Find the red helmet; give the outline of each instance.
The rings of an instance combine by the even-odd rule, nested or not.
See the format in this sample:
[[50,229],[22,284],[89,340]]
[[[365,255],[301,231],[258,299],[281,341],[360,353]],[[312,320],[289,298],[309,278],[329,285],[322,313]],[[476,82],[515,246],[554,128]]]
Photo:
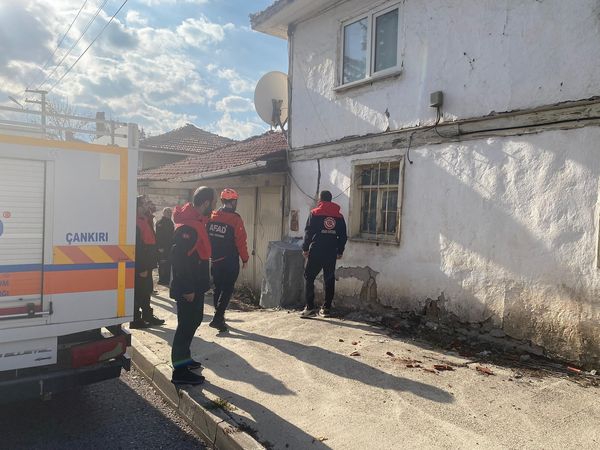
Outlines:
[[221,193],[220,198],[223,200],[237,200],[239,196],[237,192],[234,190],[229,188],[225,188]]

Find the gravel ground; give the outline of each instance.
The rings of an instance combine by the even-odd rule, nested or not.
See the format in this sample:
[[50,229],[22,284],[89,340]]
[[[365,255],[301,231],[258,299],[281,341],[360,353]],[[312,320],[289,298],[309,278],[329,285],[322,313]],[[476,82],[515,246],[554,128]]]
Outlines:
[[120,379],[114,379],[60,395],[48,402],[34,401],[0,406],[0,448],[15,449],[198,449],[206,448],[204,444],[188,425],[168,406],[141,375],[133,369],[128,373],[123,371]]

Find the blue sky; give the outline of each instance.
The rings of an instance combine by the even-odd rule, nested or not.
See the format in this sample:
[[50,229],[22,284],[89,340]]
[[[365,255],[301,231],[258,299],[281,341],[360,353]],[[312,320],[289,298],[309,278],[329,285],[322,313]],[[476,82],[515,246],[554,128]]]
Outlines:
[[[117,120],[137,122],[151,134],[156,134],[190,123],[207,130],[238,139],[260,133],[268,128],[257,116],[253,107],[253,89],[261,75],[272,70],[287,72],[287,43],[280,39],[251,31],[248,15],[267,8],[274,0],[129,0],[117,17],[62,81],[52,88],[50,98],[59,103],[67,101],[81,113],[88,115],[101,110]],[[4,51],[0,55],[0,103],[7,104],[8,94],[23,100],[25,86],[51,88],[72,64],[122,4],[123,0],[88,0],[67,36],[45,71],[41,70],[85,0],[0,0],[0,42]],[[98,10],[98,15],[78,44],[68,52]],[[53,70],[65,55],[64,62]]]

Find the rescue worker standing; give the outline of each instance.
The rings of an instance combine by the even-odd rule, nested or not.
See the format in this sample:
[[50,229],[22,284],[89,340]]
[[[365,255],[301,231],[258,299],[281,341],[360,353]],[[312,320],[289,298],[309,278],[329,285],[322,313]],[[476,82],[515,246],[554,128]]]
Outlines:
[[194,193],[192,202],[175,208],[173,217],[175,224],[174,243],[171,251],[173,275],[171,285],[171,297],[177,301],[177,326],[172,345],[172,359],[173,371],[172,382],[177,385],[184,384],[199,384],[204,381],[204,377],[190,371],[201,368],[201,364],[191,358],[190,346],[195,333],[203,318],[205,292],[209,289],[209,261],[211,253],[210,243],[206,229],[210,214],[215,202],[213,189],[204,186],[198,188]]
[[236,212],[238,197],[236,190],[226,188],[221,193],[221,201],[223,206],[218,210],[213,212],[208,227],[208,232],[212,248],[211,269],[214,285],[214,300],[215,312],[214,317],[209,326],[216,328],[221,332],[228,331],[225,321],[224,315],[234,290],[235,283],[238,277],[240,268],[240,257],[242,261],[242,268],[246,269],[249,258],[247,247],[247,236],[242,218]]
[[304,256],[307,260],[304,273],[305,283],[306,306],[301,315],[303,319],[317,316],[314,300],[314,281],[322,269],[325,288],[325,301],[319,313],[325,317],[330,317],[332,302],[335,291],[335,272],[336,260],[342,257],[347,239],[346,223],[340,211],[340,206],[332,202],[332,193],[325,190],[318,195],[320,200],[316,208],[312,210],[306,224],[304,241],[302,247]]
[[150,299],[153,289],[152,271],[156,266],[157,257],[156,248],[156,239],[154,230],[148,218],[149,208],[149,203],[144,196],[138,196],[136,204],[137,208],[136,227],[135,274],[134,297],[134,319],[130,324],[130,328],[146,328],[154,325],[162,325],[165,321],[154,316],[153,311],[150,305]]
[[166,286],[170,285],[171,271],[171,262],[170,253],[173,242],[174,226],[172,219],[172,212],[171,208],[163,208],[161,219],[156,222],[156,234],[158,253],[158,273],[159,275],[158,284]]

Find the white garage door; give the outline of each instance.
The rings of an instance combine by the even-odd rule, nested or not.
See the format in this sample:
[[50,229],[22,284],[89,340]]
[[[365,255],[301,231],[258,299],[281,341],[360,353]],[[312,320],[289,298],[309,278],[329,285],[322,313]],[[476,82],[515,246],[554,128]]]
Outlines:
[[45,185],[45,162],[36,161],[0,158],[0,317],[27,312],[32,309],[36,311],[41,310],[42,294],[42,276]]

